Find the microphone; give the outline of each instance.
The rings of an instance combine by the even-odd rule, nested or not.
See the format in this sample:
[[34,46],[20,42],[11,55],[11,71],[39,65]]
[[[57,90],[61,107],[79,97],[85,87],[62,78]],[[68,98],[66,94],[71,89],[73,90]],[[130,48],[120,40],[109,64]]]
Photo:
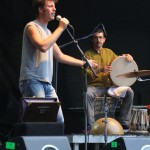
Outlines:
[[[59,15],[57,15],[56,18],[57,22],[58,20],[59,22],[62,17]],[[74,27],[70,24],[67,25],[72,28]]]

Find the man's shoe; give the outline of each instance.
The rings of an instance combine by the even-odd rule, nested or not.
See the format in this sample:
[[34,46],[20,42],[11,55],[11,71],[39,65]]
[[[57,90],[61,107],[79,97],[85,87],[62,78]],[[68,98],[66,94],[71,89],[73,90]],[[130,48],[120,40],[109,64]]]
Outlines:
[[122,125],[123,129],[128,130],[129,129],[129,125]]

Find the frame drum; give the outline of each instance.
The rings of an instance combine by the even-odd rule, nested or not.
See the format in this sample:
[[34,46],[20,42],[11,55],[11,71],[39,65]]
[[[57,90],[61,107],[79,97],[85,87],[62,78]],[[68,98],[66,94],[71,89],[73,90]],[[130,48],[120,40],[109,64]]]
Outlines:
[[134,60],[130,61],[129,62],[125,56],[120,56],[118,57],[113,61],[111,65],[112,69],[111,74],[110,72],[110,77],[113,83],[117,86],[130,86],[135,83],[135,82],[137,79],[136,77],[130,78],[121,77],[117,77],[117,76],[122,74],[131,72],[138,71],[138,67],[135,61]]

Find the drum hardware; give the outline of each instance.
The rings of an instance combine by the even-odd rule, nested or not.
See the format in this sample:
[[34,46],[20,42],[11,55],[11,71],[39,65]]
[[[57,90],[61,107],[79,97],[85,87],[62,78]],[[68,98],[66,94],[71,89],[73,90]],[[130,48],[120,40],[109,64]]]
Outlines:
[[138,78],[138,81],[142,82],[146,81],[150,81],[150,79],[144,79]]

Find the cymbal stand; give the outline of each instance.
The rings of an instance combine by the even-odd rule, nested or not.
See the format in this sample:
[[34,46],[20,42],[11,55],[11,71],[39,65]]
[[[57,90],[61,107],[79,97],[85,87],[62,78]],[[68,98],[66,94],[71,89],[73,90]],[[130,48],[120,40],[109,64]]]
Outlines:
[[146,81],[150,81],[150,79],[146,79],[138,78],[138,81],[142,82]]
[[108,116],[107,113],[108,115],[108,106],[107,102],[106,95],[104,95],[104,105],[105,117],[104,124],[105,122],[104,131],[104,135],[105,147],[107,144],[107,139],[108,141],[107,137],[108,137],[107,133],[108,119],[107,120]]

